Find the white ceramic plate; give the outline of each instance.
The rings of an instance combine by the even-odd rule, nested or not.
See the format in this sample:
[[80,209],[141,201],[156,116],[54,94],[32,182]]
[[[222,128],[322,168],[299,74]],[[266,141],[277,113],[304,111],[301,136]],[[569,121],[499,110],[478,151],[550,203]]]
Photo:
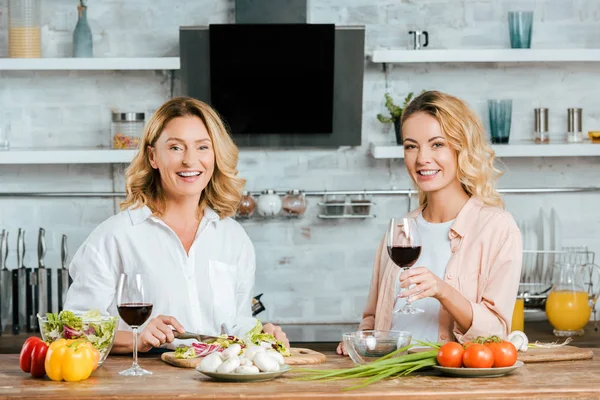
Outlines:
[[551,235],[553,238],[554,247],[557,251],[562,249],[562,228],[560,219],[555,209],[553,207],[551,210]]
[[271,380],[285,373],[291,369],[291,367],[287,365],[283,365],[279,371],[273,372],[260,372],[256,374],[230,373],[218,373],[216,372],[212,373],[200,371],[198,367],[195,369],[199,372],[216,380],[222,381],[237,382],[254,382]]
[[553,250],[551,243],[550,218],[548,214],[542,209],[540,211],[540,222],[543,239],[543,245],[542,250],[546,253],[544,253],[542,265],[541,274],[539,278],[541,282],[546,282],[546,276],[552,269],[551,261],[549,255],[550,255],[549,251]]
[[510,367],[496,368],[458,368],[444,367],[436,365],[432,368],[439,370],[444,374],[449,376],[460,377],[477,377],[481,378],[490,377],[498,377],[506,375],[512,372],[518,368],[523,366],[525,364],[521,361],[517,360],[514,365]]

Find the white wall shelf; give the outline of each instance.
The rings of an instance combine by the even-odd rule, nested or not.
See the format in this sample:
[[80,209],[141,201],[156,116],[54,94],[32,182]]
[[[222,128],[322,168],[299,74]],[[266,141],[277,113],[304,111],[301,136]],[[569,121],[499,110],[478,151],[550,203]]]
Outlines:
[[12,150],[0,151],[0,164],[8,165],[13,164],[102,164],[125,163],[130,163],[137,151],[137,150],[86,149],[10,149]]
[[372,61],[376,63],[434,63],[451,62],[455,63],[494,62],[500,63],[505,62],[600,62],[600,49],[466,49],[436,50],[373,50]]
[[[600,156],[600,144],[585,143],[581,144],[570,144],[566,143],[548,144],[536,144],[529,141],[524,143],[502,145],[492,145],[497,157],[503,158],[516,157],[569,157]],[[377,159],[403,158],[404,151],[402,146],[394,145],[377,145],[371,142],[370,147],[370,151],[373,157]]]
[[180,57],[156,57],[154,58],[0,58],[0,70],[180,70]]

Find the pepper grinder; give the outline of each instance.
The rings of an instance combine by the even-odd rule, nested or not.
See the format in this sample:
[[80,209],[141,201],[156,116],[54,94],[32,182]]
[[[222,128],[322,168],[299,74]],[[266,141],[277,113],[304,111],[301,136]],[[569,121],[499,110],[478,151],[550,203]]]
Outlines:
[[582,124],[582,108],[568,108],[568,120],[567,143],[583,143]]
[[535,138],[535,143],[549,143],[550,141],[548,130],[548,108],[535,108],[534,111]]

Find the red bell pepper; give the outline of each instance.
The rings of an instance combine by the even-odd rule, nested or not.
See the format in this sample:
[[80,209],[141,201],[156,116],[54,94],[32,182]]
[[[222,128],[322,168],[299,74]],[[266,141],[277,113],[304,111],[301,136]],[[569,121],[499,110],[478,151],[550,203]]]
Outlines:
[[20,353],[20,367],[24,372],[29,373],[35,378],[40,378],[46,376],[45,365],[45,360],[48,348],[48,345],[38,337],[30,337],[24,343]]

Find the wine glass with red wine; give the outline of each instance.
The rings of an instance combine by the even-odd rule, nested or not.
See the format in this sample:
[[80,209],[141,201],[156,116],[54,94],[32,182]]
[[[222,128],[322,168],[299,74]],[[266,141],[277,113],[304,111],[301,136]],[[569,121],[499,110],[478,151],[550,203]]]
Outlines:
[[[422,243],[418,229],[416,219],[412,218],[392,218],[390,221],[389,231],[387,237],[387,248],[389,256],[396,265],[405,270],[411,268],[416,262],[420,256]],[[423,310],[412,307],[409,298],[406,298],[406,302],[403,308],[394,311],[394,313],[409,314],[415,314],[424,312]],[[401,287],[401,291],[407,290]]]
[[122,320],[132,328],[133,338],[133,363],[131,368],[120,372],[121,375],[130,376],[137,376],[150,375],[153,373],[140,367],[138,363],[137,345],[138,337],[138,327],[145,323],[152,313],[153,305],[147,299],[145,293],[145,276],[141,274],[121,274],[119,279],[117,296],[117,306],[118,312]]

